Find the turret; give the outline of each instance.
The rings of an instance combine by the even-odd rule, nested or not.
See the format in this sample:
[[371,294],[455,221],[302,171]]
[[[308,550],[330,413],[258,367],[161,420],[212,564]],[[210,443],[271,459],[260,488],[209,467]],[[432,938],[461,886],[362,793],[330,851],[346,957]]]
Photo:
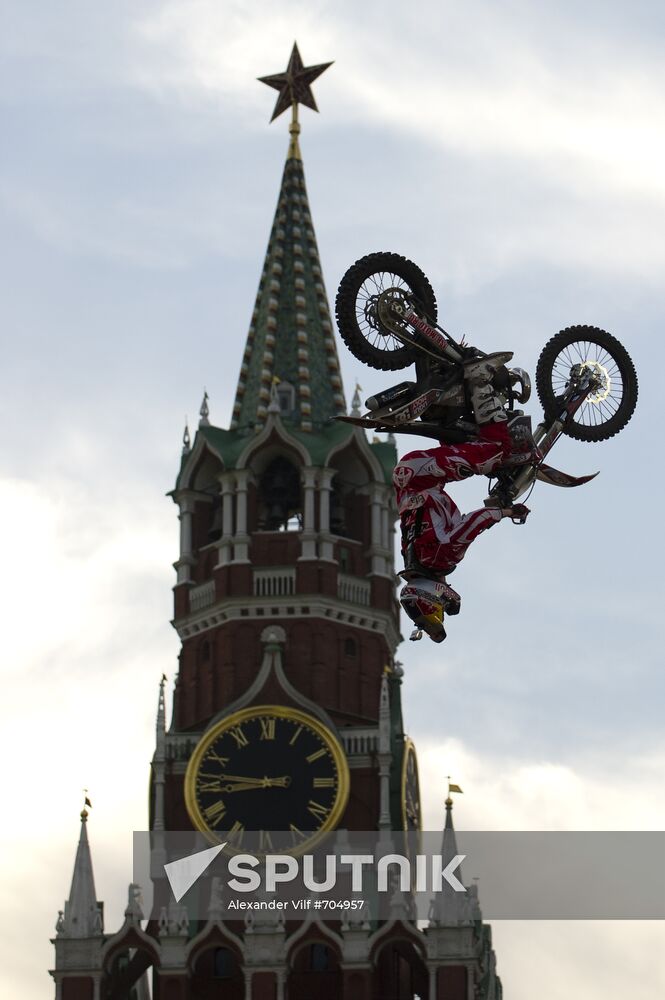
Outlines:
[[[87,834],[88,810],[85,805],[80,815],[81,825],[69,895],[64,905],[64,910],[59,911],[56,926],[56,937],[54,941],[56,956],[55,969],[50,971],[56,985],[56,998],[70,996],[80,1000],[91,1000],[98,997],[102,973],[103,919],[103,903],[97,901],[90,848]],[[86,797],[86,806],[90,803]]]
[[[430,971],[430,1000],[466,1000],[470,995],[482,1000],[501,1000],[502,994],[501,982],[496,973],[496,960],[492,945],[491,928],[483,922],[478,897],[478,884],[466,887],[465,892],[457,892],[445,882],[442,889],[436,896],[431,905],[426,935],[428,963]],[[442,866],[443,870],[460,853],[453,821],[453,803],[451,791],[461,792],[461,787],[450,784],[445,804],[445,820],[441,848]],[[455,877],[463,883],[462,868],[458,865],[454,871]]]
[[[434,897],[430,910],[430,926],[459,926],[471,922],[472,916],[468,894],[455,891],[452,887],[444,883],[443,889]],[[441,849],[442,867],[444,870],[459,854],[453,820],[453,801],[450,792],[445,801],[445,818]],[[462,870],[458,864],[454,873],[457,880],[463,883]]]
[[94,880],[91,855],[87,832],[88,810],[84,807],[80,814],[81,825],[69,896],[64,905],[64,914],[57,927],[58,937],[70,939],[77,938],[91,938],[101,936],[103,928],[103,904],[97,901]]

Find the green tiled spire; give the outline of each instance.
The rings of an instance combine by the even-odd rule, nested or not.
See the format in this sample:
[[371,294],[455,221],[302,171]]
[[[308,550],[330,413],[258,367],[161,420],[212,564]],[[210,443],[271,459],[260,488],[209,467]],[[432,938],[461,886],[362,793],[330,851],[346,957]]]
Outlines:
[[290,155],[285,164],[280,193],[240,372],[231,427],[241,429],[264,424],[273,386],[280,386],[277,400],[282,400],[282,416],[285,423],[310,431],[323,425],[332,417],[347,412],[331,318],[308,201],[302,162],[297,156]]
[[[320,430],[333,416],[346,413],[346,407],[332,323],[309,206],[298,139],[300,128],[297,116],[298,101],[304,98],[296,95],[292,102],[291,137],[276,210],[240,372],[232,418],[231,428],[241,431],[264,425],[269,406],[279,407],[284,424],[306,432]],[[264,79],[277,89],[294,85],[288,73]],[[303,70],[297,78],[324,70],[324,66]]]

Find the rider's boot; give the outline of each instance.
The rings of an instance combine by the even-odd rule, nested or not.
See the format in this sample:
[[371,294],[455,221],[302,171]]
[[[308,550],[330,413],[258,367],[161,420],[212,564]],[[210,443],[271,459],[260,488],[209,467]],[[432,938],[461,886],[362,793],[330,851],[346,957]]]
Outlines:
[[400,602],[406,613],[416,626],[412,638],[417,638],[417,632],[422,630],[435,642],[440,643],[447,637],[443,624],[444,610],[451,614],[458,614],[460,606],[460,596],[444,581],[437,581],[422,577],[409,580],[400,593]]

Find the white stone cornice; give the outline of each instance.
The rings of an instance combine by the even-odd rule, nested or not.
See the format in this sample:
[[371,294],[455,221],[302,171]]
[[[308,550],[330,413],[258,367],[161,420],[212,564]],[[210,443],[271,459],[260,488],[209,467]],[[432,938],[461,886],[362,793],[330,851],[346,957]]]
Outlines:
[[199,500],[212,500],[206,495],[191,489],[182,489],[174,491],[172,495],[175,503],[179,506],[181,515],[187,513],[193,513],[195,503]]
[[351,624],[374,634],[384,634],[389,644],[395,647],[401,640],[397,624],[390,612],[342,602],[338,599],[318,594],[301,594],[287,599],[280,597],[251,597],[225,598],[217,604],[172,622],[180,638],[185,639],[231,621],[255,621],[259,618],[278,617],[293,621],[299,619],[321,619]]

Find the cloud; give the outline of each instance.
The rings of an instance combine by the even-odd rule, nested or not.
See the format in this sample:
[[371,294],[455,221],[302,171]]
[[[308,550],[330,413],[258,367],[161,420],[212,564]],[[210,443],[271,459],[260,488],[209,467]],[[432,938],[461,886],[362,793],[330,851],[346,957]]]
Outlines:
[[[28,998],[44,996],[44,972],[54,964],[51,944],[57,911],[68,894],[78,832],[78,815],[86,786],[94,803],[89,826],[98,896],[107,902],[107,928],[120,927],[131,870],[131,831],[146,824],[146,791],[153,744],[158,685],[162,670],[173,673],[177,644],[169,626],[168,565],[173,543],[172,518],[160,520],[151,501],[146,509],[135,485],[127,488],[122,502],[118,502],[101,471],[94,439],[80,434],[51,459],[60,468],[75,456],[88,472],[85,479],[53,474],[40,481],[3,477],[0,484],[0,517],[12,529],[4,534],[3,549],[11,572],[4,576],[1,593],[4,612],[0,754],[11,764],[3,779],[13,821],[3,823],[1,873],[6,904],[0,916],[0,930],[14,958],[3,974],[4,990]],[[27,952],[24,945],[27,936],[33,942]]]
[[[5,541],[7,557],[13,568],[11,579],[5,578],[2,590],[7,623],[3,636],[7,671],[29,672],[32,683],[47,670],[51,676],[61,670],[71,671],[75,663],[83,670],[86,660],[99,660],[105,649],[117,646],[121,628],[123,645],[142,630],[135,618],[134,600],[137,589],[143,596],[153,577],[161,577],[172,538],[164,533],[164,522],[155,519],[150,503],[150,513],[129,497],[125,504],[109,504],[105,498],[94,494],[94,484],[53,478],[48,485],[3,478],[0,503],[3,522],[13,526]],[[35,608],[39,609],[39,628],[34,628]]]
[[660,960],[663,944],[662,922],[638,921],[569,922],[561,921],[497,921],[492,926],[494,947],[497,953],[497,963],[505,994],[512,1000],[532,1000],[535,987],[541,1000],[563,1000],[569,996],[583,997],[587,1000],[617,1000],[629,996],[634,1000],[659,1000],[665,989],[665,964]]
[[[215,422],[226,424],[275,202],[286,141],[285,120],[267,132],[273,96],[252,79],[285,66],[295,29],[304,61],[338,60],[315,87],[322,116],[303,111],[305,166],[329,292],[355,255],[385,246],[416,258],[437,287],[443,323],[488,350],[514,345],[525,367],[559,325],[587,320],[608,326],[637,347],[644,392],[635,420],[619,440],[583,454],[570,442],[557,445],[556,464],[574,471],[602,467],[602,478],[587,492],[537,491],[530,523],[519,538],[506,526],[482,540],[459,572],[465,607],[443,649],[405,643],[405,719],[419,749],[427,823],[440,825],[447,772],[466,789],[455,810],[460,827],[662,828],[662,721],[660,717],[660,468],[653,467],[662,391],[657,361],[663,263],[662,66],[656,5],[596,4],[378,4],[281,3],[193,2],[117,3],[102,15],[85,2],[15,6],[1,42],[8,66],[6,154],[1,183],[7,247],[4,286],[6,467],[0,497],[4,526],[4,689],[0,753],[18,765],[7,768],[6,796],[21,823],[3,828],[7,899],[0,931],[15,961],[4,988],[29,1000],[44,995],[44,970],[54,960],[47,940],[69,885],[83,785],[92,791],[90,830],[99,898],[106,899],[109,929],[119,926],[130,876],[129,831],[146,823],[146,791],[158,677],[175,671],[178,643],[168,624],[177,532],[175,509],[161,498],[176,471],[182,414],[196,412],[204,382],[211,392]],[[657,927],[496,925],[494,933],[507,994],[519,1000],[568,996],[654,1000],[664,994]],[[400,378],[363,369],[342,351],[347,390],[359,376],[366,396]]]
[[[422,17],[434,12],[401,15],[381,34],[359,24],[343,41],[344,58],[330,72],[326,120],[336,133],[343,127],[352,170],[345,188],[355,203],[353,176],[363,161],[373,162],[372,192],[363,184],[350,215],[361,222],[368,202],[372,226],[386,213],[386,206],[401,219],[403,239],[409,239],[408,228],[421,217],[423,198],[430,203],[428,232],[449,247],[441,273],[462,289],[477,288],[484,275],[532,267],[535,262],[604,273],[630,274],[640,281],[658,281],[664,263],[659,221],[665,214],[665,186],[662,169],[665,130],[653,127],[662,117],[662,70],[654,65],[655,76],[645,75],[642,52],[623,55],[620,75],[613,60],[602,61],[575,47],[557,62],[548,57],[551,38],[540,37],[535,48],[523,20],[508,20],[490,5],[478,5],[476,18],[463,17],[450,6],[436,29],[421,34]],[[368,146],[399,145],[394,171],[376,170],[376,158]],[[556,35],[575,30],[569,20],[552,26]],[[207,44],[202,36],[191,61],[196,61]],[[398,34],[401,40],[399,59],[394,59]],[[340,38],[331,38],[331,48],[342,44]],[[439,185],[430,186],[433,174],[439,177]],[[407,44],[418,33],[418,45]]]
[[[659,166],[664,150],[663,130],[654,125],[664,117],[660,97],[665,80],[660,62],[641,39],[627,50],[598,23],[594,24],[595,45],[577,45],[579,13],[564,6],[557,17],[518,3],[511,12],[487,2],[460,9],[453,4],[420,3],[411,8],[393,9],[377,33],[376,20],[385,11],[375,3],[369,3],[361,20],[343,3],[335,19],[322,17],[324,4],[287,3],[282,5],[227,3],[223,9],[210,0],[188,3],[175,0],[136,22],[135,31],[147,48],[140,83],[155,88],[176,89],[229,98],[258,107],[261,95],[246,88],[249,72],[268,73],[282,45],[286,61],[295,23],[306,62],[342,54],[324,85],[334,96],[325,112],[330,121],[381,122],[407,136],[410,131],[430,146],[478,157],[484,155],[528,160],[544,176],[582,196],[592,189],[636,195],[640,200],[664,202],[665,182]],[[620,71],[613,57],[621,55]]]
[[[123,193],[121,184],[108,174],[107,200],[100,201],[97,196],[71,189],[69,179],[59,183],[51,181],[45,187],[39,178],[20,180],[16,176],[0,185],[0,203],[8,220],[27,230],[48,247],[71,257],[88,260],[98,258],[124,267],[168,272],[188,270],[196,258],[223,242],[224,237],[235,224],[233,206],[223,207],[211,217],[209,203],[194,186],[179,192],[177,205],[164,187],[154,186],[150,192],[141,184],[129,193]],[[153,167],[145,163],[146,178]],[[126,165],[123,159],[118,165],[123,171]]]
[[[656,752],[617,759],[605,752],[572,765],[561,765],[558,755],[533,761],[490,751],[478,753],[473,734],[467,739],[418,739],[419,775],[423,797],[424,829],[442,829],[447,773],[464,788],[464,795],[454,795],[454,819],[457,830],[662,830],[665,823],[665,805],[661,792],[665,753],[665,742]],[[663,931],[661,922],[635,921],[493,921],[493,943],[504,991],[513,1000],[531,1000],[536,982],[539,1000],[557,1000],[572,993],[588,1000],[617,1000],[626,994],[643,1000],[657,1000],[665,988],[665,963],[657,959],[662,949]],[[482,908],[482,879],[478,886]],[[464,871],[467,878],[473,878],[473,871]]]
[[[40,127],[51,158],[61,159],[65,178],[89,164],[108,189],[104,199],[92,204],[84,190],[41,188],[35,166],[4,179],[4,204],[43,238],[70,253],[106,256],[148,268],[181,269],[207,249],[231,251],[228,233],[249,252],[243,237],[248,219],[218,195],[225,174],[233,187],[244,182],[228,167],[228,148],[243,148],[248,161],[263,155],[252,146],[270,114],[273,97],[251,79],[286,64],[295,25],[306,62],[338,56],[336,64],[317,84],[322,119],[305,110],[307,135],[335,143],[316,177],[330,204],[330,226],[353,225],[356,239],[365,225],[378,236],[390,219],[399,219],[400,240],[431,247],[431,258],[440,258],[441,278],[466,292],[501,274],[540,263],[658,283],[664,262],[661,235],[665,207],[663,103],[663,70],[648,39],[635,34],[615,10],[593,25],[593,43],[579,44],[581,13],[564,4],[554,14],[515,3],[509,10],[481,1],[465,8],[425,3],[385,13],[373,2],[360,22],[350,4],[341,3],[332,18],[325,3],[247,4],[175,1],[148,6],[123,5],[100,34],[96,21],[77,9],[76,32],[63,35],[60,22],[52,34],[30,14],[16,15],[14,57],[40,59],[46,66],[42,97],[55,105]],[[341,204],[330,176],[331,156],[339,161],[342,134],[346,161],[335,165],[348,206]],[[175,199],[166,164],[181,165],[183,175]],[[417,230],[424,198],[429,204],[427,233]],[[185,175],[197,178],[184,198]],[[326,203],[318,205],[317,220],[326,220]],[[434,248],[445,239],[446,255]]]
[[417,740],[420,779],[423,797],[424,828],[430,830],[442,829],[444,799],[447,791],[446,774],[463,787],[464,796],[455,796],[455,824],[461,830],[661,830],[665,821],[665,803],[655,789],[665,764],[665,742],[656,749],[611,760],[605,755],[586,755],[582,752],[577,762],[562,764],[558,755],[535,757],[478,750],[475,741],[450,738],[436,741],[431,736]]
[[[135,81],[152,92],[170,100],[174,92],[183,99],[221,101],[227,110],[240,114],[250,108],[264,107],[267,118],[270,100],[262,87],[247,87],[247,81],[259,76],[280,71],[286,64],[294,39],[293,34],[295,25],[300,39],[307,38],[306,48],[300,52],[308,64],[313,61],[306,54],[309,50],[326,49],[338,33],[333,19],[322,16],[326,5],[320,2],[304,4],[287,0],[277,8],[266,0],[248,6],[240,0],[228,0],[223,6],[204,0],[184,3],[177,0],[163,4],[158,10],[136,18],[133,27],[137,48],[141,54],[134,71]],[[326,61],[327,56],[323,55],[314,62]]]

